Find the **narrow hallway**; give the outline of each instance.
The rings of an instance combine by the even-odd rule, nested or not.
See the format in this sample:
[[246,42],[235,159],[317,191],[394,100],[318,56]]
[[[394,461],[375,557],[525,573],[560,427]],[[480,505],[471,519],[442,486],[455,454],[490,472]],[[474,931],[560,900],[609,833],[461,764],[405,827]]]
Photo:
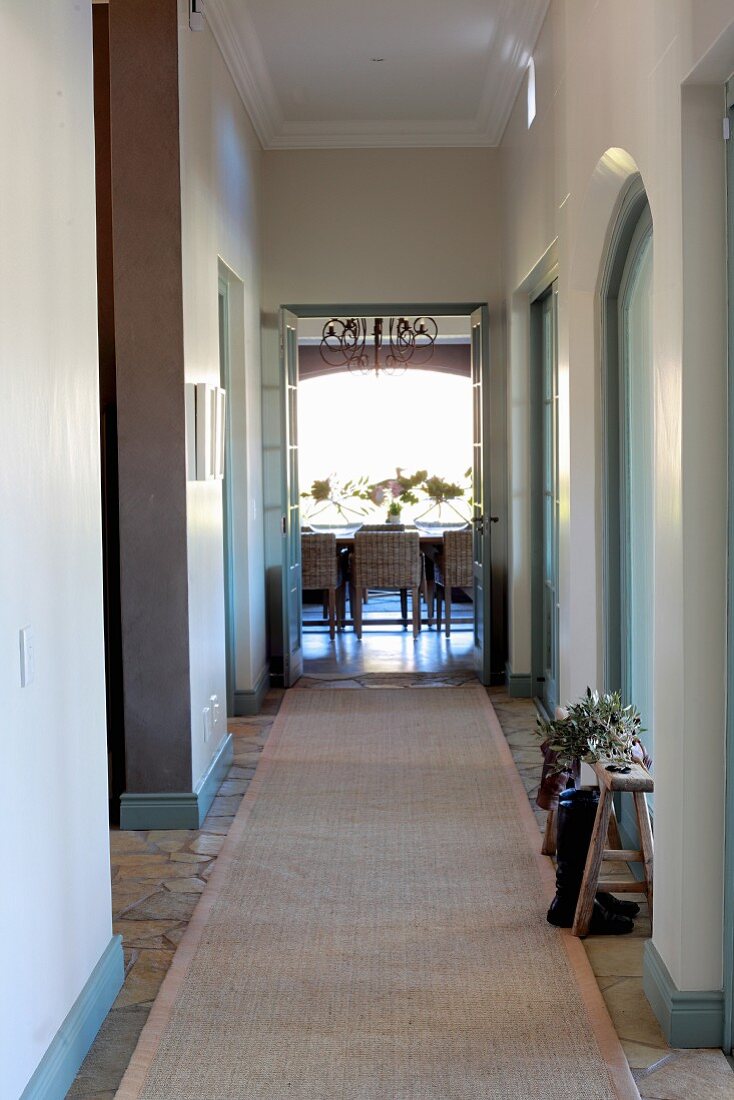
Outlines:
[[544,921],[550,866],[538,856],[536,827],[505,740],[483,688],[476,685],[457,689],[300,690],[288,693],[212,877],[179,949],[118,1095],[123,1100],[135,1098],[320,1097],[482,1097],[611,1098],[637,1094],[579,940],[559,936]]
[[[111,832],[114,929],[123,935],[126,958],[126,983],[69,1092],[69,1100],[112,1100],[133,1054],[140,1033],[203,890],[214,869],[225,838],[254,776],[284,696],[282,689],[270,689],[261,716],[230,719],[229,726],[235,740],[234,763],[201,830]],[[700,1100],[734,1095],[734,1075],[720,1050],[673,1050],[666,1042],[647,1002],[641,995],[642,951],[651,931],[643,909],[632,937],[616,938],[593,936],[584,941],[584,948],[642,1098],[673,1100]],[[492,688],[489,695],[537,821],[539,846],[546,815],[534,805],[542,765],[534,729],[537,712],[532,700],[509,698],[504,689]],[[468,673],[445,673],[429,675],[417,673],[303,677],[298,690],[343,690],[460,687],[474,682]],[[177,877],[184,866],[189,870],[184,878]]]

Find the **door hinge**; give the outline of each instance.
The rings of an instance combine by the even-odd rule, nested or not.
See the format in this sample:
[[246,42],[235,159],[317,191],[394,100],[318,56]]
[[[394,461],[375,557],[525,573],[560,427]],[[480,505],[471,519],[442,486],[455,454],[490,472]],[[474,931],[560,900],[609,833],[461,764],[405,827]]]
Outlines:
[[731,134],[731,122],[729,116],[723,117],[723,137],[725,141],[730,140]]

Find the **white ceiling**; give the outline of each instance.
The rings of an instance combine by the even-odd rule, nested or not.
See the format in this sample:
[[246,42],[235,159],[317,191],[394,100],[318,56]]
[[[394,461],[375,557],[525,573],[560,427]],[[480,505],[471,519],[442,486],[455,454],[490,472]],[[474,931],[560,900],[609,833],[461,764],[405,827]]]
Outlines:
[[491,146],[499,143],[550,0],[207,0],[205,14],[265,149],[294,148],[444,146]]

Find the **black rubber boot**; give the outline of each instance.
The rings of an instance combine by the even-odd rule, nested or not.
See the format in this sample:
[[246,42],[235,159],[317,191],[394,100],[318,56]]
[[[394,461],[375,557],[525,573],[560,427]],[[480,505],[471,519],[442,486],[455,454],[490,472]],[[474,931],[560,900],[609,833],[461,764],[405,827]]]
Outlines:
[[597,891],[596,899],[607,912],[630,917],[631,918],[637,915],[640,910],[639,904],[631,901],[620,899],[607,892],[601,891]]
[[[598,804],[598,791],[594,789],[578,789],[568,788],[559,798],[557,821],[557,846],[556,895],[547,914],[548,922],[559,927],[572,927]],[[605,909],[596,899],[589,931],[596,934],[625,934],[633,930],[634,925],[630,917]]]

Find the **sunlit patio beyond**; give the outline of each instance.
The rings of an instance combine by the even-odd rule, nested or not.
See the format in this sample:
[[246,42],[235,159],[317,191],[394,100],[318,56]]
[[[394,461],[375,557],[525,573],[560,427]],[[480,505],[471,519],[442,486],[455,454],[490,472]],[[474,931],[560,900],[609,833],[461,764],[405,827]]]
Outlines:
[[[339,486],[362,481],[372,485],[395,477],[397,469],[409,477],[422,469],[427,475],[461,487],[462,495],[450,502],[460,515],[469,520],[470,480],[467,473],[472,461],[472,429],[471,384],[469,377],[412,368],[400,376],[336,373],[301,381],[298,398],[299,456],[299,480],[302,494],[308,494],[315,480],[334,479]],[[379,505],[372,500],[348,499],[346,505],[371,524],[387,519],[388,498]],[[431,502],[418,492],[418,503],[401,503],[401,522],[410,524],[429,508]],[[302,518],[306,524],[315,504],[308,496],[303,498]]]

